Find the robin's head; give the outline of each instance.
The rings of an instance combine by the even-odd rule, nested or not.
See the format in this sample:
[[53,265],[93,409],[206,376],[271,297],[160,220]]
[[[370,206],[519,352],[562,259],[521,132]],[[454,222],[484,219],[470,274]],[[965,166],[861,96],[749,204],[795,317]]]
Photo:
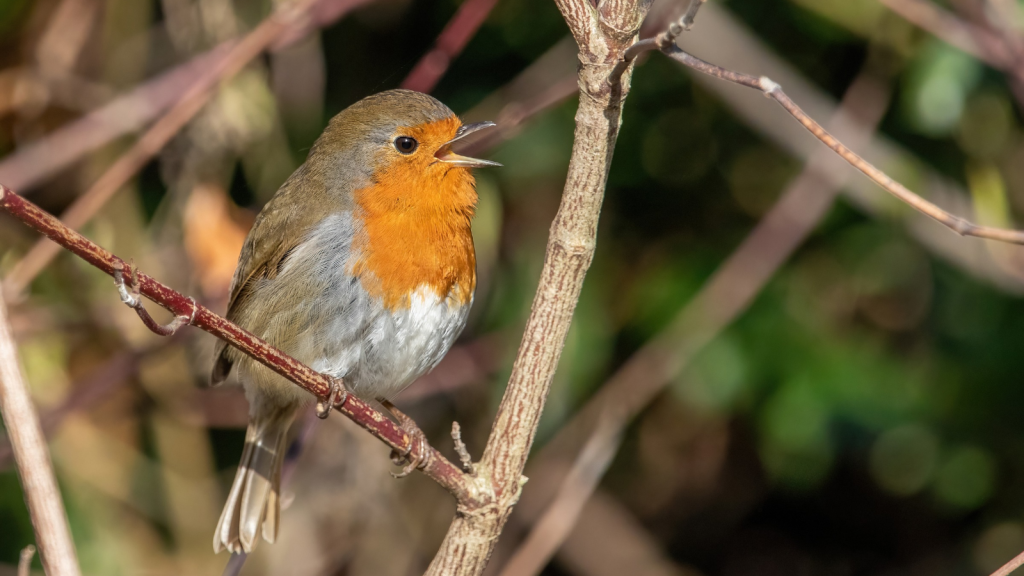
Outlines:
[[475,262],[470,223],[477,197],[470,168],[499,165],[493,162],[465,157],[452,151],[452,145],[472,132],[494,125],[490,122],[465,125],[446,106],[428,95],[406,90],[391,90],[367,97],[335,116],[312,150],[302,178],[322,185],[309,187],[352,209],[361,231],[353,241],[353,273],[362,279],[365,290],[382,299],[389,310],[409,305],[412,293],[426,286],[442,298],[451,297],[461,305],[470,302],[475,285]]
[[490,122],[465,125],[449,108],[433,97],[418,92],[398,89],[374,94],[355,103],[334,117],[311,151],[310,161],[316,168],[340,176],[353,190],[381,183],[390,186],[406,184],[421,189],[450,175],[471,181],[468,168],[501,165],[495,162],[462,156],[452,151],[452,145],[474,132],[495,125]]

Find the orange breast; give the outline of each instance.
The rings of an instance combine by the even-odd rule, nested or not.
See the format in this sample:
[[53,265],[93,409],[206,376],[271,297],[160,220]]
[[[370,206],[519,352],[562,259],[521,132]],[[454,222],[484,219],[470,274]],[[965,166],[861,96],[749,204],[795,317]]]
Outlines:
[[393,310],[410,307],[412,293],[421,287],[426,287],[442,298],[449,298],[452,305],[467,305],[475,288],[475,258],[470,223],[477,198],[474,179],[468,169],[448,166],[436,161],[430,152],[452,137],[459,126],[459,120],[452,119],[409,129],[408,134],[417,138],[424,152],[407,157],[398,157],[377,174],[375,185],[355,191],[354,198],[363,229],[353,244],[359,260],[353,263],[353,271],[370,294],[383,299],[386,308]]

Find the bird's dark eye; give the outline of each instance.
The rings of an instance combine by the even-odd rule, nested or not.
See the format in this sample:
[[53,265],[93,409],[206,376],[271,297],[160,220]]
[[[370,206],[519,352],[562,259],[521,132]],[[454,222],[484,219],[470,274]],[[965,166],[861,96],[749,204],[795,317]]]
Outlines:
[[418,148],[418,143],[413,137],[401,136],[395,139],[394,144],[395,148],[401,153],[407,155],[412,153]]

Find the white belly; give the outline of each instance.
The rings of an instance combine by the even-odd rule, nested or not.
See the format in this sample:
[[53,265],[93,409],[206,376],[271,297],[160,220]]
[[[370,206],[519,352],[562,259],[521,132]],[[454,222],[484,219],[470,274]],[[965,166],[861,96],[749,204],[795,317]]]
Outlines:
[[[348,343],[335,350],[324,350],[325,354],[312,363],[313,369],[344,378],[347,387],[358,396],[369,399],[378,398],[391,399],[416,379],[436,366],[450,348],[464,327],[471,304],[461,305],[455,299],[438,297],[428,286],[422,286],[412,295],[410,307],[390,312],[377,303],[375,313],[369,315],[359,341]],[[338,325],[338,334],[350,334],[349,327]]]
[[[315,370],[343,379],[350,391],[365,399],[392,398],[414,380],[434,367],[449,349],[464,327],[472,302],[464,305],[447,295],[441,297],[425,284],[414,290],[409,307],[393,311],[386,309],[381,300],[370,295],[352,274],[350,245],[353,232],[350,218],[346,215],[327,218],[291,256],[276,281],[268,281],[261,285],[261,296],[283,304],[265,319],[264,328],[259,335]],[[308,400],[308,394],[268,370],[257,368],[254,363],[245,362],[246,380],[268,393]],[[306,296],[296,299],[295,291]]]

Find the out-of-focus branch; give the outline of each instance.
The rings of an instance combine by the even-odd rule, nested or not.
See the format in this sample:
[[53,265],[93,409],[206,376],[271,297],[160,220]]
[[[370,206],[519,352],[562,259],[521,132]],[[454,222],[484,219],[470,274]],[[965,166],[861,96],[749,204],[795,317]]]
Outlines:
[[[0,159],[0,181],[12,189],[25,191],[99,147],[127,134],[135,132],[180,99],[197,85],[209,83],[208,77],[224,66],[224,61],[238,41],[225,42],[209,51],[158,76],[112,100],[103,106]],[[270,48],[279,49],[299,39],[311,28],[328,26],[350,9],[352,0],[318,0],[310,9],[311,18],[291,23],[276,39]]]
[[1024,9],[1014,0],[988,0],[988,3],[992,6],[996,13],[1002,27],[1012,33],[1014,32],[1019,33],[1024,32]]
[[220,67],[235,41],[224,44],[177,67],[115,98],[101,107],[58,129],[42,138],[19,149],[0,160],[0,181],[12,189],[28,189],[76,161],[86,154],[119,137],[137,130],[181,98],[193,83],[213,69]]
[[33,545],[27,545],[21,552],[19,557],[18,570],[17,572],[18,576],[30,576],[31,572],[31,563],[36,551],[36,547]]
[[[836,170],[841,161],[828,151],[820,150],[787,189],[777,203],[665,330],[633,355],[545,448],[537,459],[538,475],[553,473],[544,469],[558,466],[554,451],[565,449],[572,436],[589,426],[593,428],[587,447],[604,437],[603,444],[590,449],[598,451],[614,448],[613,439],[688,363],[707,344],[745,310],[778,269],[796,249],[832,206],[848,173]],[[533,493],[520,509],[527,517],[541,515],[535,527],[514,558],[542,558],[549,548],[557,549],[569,534],[586,500],[596,487],[602,472],[584,466],[582,455],[563,480],[556,494],[552,496]],[[833,123],[837,131],[858,144],[867,141],[888,107],[889,91],[868,71],[858,77],[847,91],[842,106]],[[542,567],[519,560],[520,567],[504,576],[534,574]],[[610,422],[615,425],[614,434],[599,431]],[[545,538],[535,535],[541,530],[546,530]]]
[[[49,437],[63,422],[70,414],[88,409],[107,398],[122,387],[136,373],[140,362],[151,355],[164,351],[167,346],[175,342],[176,338],[168,338],[153,346],[143,350],[120,352],[77,382],[72,383],[69,394],[54,408],[44,412],[40,416],[41,425],[45,436]],[[6,468],[13,453],[9,441],[6,437],[0,437],[0,471]]]
[[[729,70],[702,60],[680,49],[675,43],[675,39],[683,29],[683,21],[673,24],[664,32],[655,37],[634,44],[624,55],[623,61],[618,64],[620,68],[626,66],[640,54],[646,51],[658,50],[688,67],[713,77],[746,87],[756,89],[779,104],[815,137],[885,190],[916,210],[934,219],[962,236],[972,236],[1017,244],[1024,244],[1024,232],[978,225],[952,214],[914,193],[860,156],[835,138],[785,94],[779,84],[764,76],[758,77]],[[697,4],[698,0],[694,0],[691,5]]]
[[525,480],[522,474],[581,290],[583,280],[593,258],[599,214],[621,118],[622,103],[628,91],[631,68],[620,72],[616,65],[636,37],[650,2],[624,0],[595,8],[586,0],[555,0],[579,46],[580,67],[578,76],[581,93],[573,149],[561,204],[553,222],[541,277],[520,347],[481,462],[476,468],[478,476],[488,480],[495,500],[486,508],[461,508],[426,574],[452,576],[481,574],[512,509],[519,498]]
[[[1024,274],[995,260],[986,243],[964,242],[928,217],[916,211],[898,210],[898,202],[868,178],[854,178],[842,191],[853,206],[877,219],[901,224],[909,235],[937,257],[973,276],[1011,294],[1024,293]],[[702,10],[700,23],[686,36],[685,45],[697,51],[713,52],[718,62],[730,68],[766,71],[768,76],[780,82],[808,113],[816,117],[833,117],[837,109],[837,103],[758,39],[755,32],[743,24],[717,3],[711,3]],[[761,94],[705,75],[676,62],[707,90],[716,95],[736,117],[800,161],[806,162],[821,149],[820,143],[773,101],[757,96]],[[917,173],[923,195],[955,214],[972,214],[975,206],[961,184],[943,175],[909,151],[879,132],[869,142],[859,148],[875,166],[903,166]],[[845,162],[840,162],[837,170],[853,171]]]
[[934,219],[962,236],[972,236],[1017,244],[1024,244],[1024,232],[978,225],[948,212],[911,191],[868,162],[830,134],[786,95],[778,84],[766,77],[757,77],[732,71],[704,61],[684,51],[667,40],[674,39],[670,33],[664,33],[656,38],[643,41],[637,44],[641,49],[634,48],[627,54],[627,58],[635,58],[641,51],[658,49],[666,55],[695,70],[722,80],[758,90],[777,102],[815,137],[885,190],[916,210]]
[[498,0],[466,0],[441,32],[433,49],[423,55],[401,84],[402,88],[428,93],[432,91],[455,57],[462,52],[466,45],[486,19],[496,4]]
[[1008,576],[1021,566],[1024,565],[1024,553],[1023,551],[990,575],[993,576]]
[[[0,206],[29,226],[109,275],[114,276],[119,269],[130,272],[125,275],[134,278],[140,294],[159,304],[177,317],[188,317],[191,324],[229,343],[320,399],[332,397],[332,382],[328,377],[313,370],[203,306],[147,276],[130,268],[125,262],[68,227],[51,215],[0,184]],[[413,447],[412,438],[401,428],[366,403],[352,395],[347,395],[344,400],[333,407],[399,453],[407,454]],[[422,471],[455,496],[460,505],[483,505],[487,497],[478,490],[475,482],[433,448],[429,448]]]
[[[309,11],[318,0],[297,0],[281,7],[239,42],[231,47],[230,51],[189,88],[167,113],[162,117],[126,152],[80,197],[63,214],[62,219],[68,227],[79,229],[156,154],[203,108],[220,82],[235,75],[251,61],[294,27],[308,26]],[[12,269],[4,283],[4,293],[10,298],[17,298],[32,281],[60,251],[58,247],[42,238]],[[344,0],[350,10],[368,0]]]
[[884,5],[910,22],[949,44],[978,59],[988,63],[996,68],[1005,69],[1013,65],[1009,53],[998,38],[987,30],[963,20],[927,0],[878,0]]
[[991,18],[978,18],[979,22],[972,22],[942,8],[928,0],[879,0],[887,7],[908,21],[947,43],[984,62],[1006,73],[1009,77],[1011,88],[1019,104],[1024,108],[1024,38],[1016,24],[1019,11],[1012,1],[987,0],[996,14]]
[[9,323],[6,303],[0,297],[0,412],[11,443],[45,572],[52,576],[77,576],[81,574],[66,515],[39,420],[25,384]]
[[619,447],[624,422],[607,417],[601,419],[556,493],[552,504],[534,527],[527,538],[500,572],[500,576],[533,576],[540,573],[559,549],[572,530],[587,501],[596,489]]

